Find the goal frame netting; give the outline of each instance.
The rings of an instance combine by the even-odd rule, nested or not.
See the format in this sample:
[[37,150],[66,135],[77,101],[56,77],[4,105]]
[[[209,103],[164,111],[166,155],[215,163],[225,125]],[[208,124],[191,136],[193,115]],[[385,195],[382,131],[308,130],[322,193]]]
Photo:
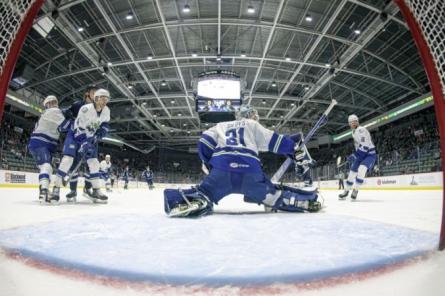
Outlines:
[[[445,10],[436,9],[439,2],[444,0],[393,0],[398,6],[402,15],[405,19],[413,37],[426,72],[429,82],[434,100],[435,112],[439,131],[442,166],[442,173],[445,168],[445,70],[445,51],[443,48],[445,41],[441,39],[445,30],[443,26],[441,30],[441,15],[445,14]],[[445,246],[445,174],[442,174],[443,182],[443,198],[441,228],[439,242],[439,250],[444,250]],[[438,8],[444,8],[444,6]]]
[[9,84],[17,61],[21,50],[27,35],[33,24],[34,20],[45,0],[29,0],[29,3],[23,0],[14,0],[7,3],[2,4],[2,10],[6,15],[0,15],[3,18],[0,21],[0,42],[1,40],[0,50],[4,51],[0,54],[6,58],[0,58],[0,126],[2,125],[3,111]]

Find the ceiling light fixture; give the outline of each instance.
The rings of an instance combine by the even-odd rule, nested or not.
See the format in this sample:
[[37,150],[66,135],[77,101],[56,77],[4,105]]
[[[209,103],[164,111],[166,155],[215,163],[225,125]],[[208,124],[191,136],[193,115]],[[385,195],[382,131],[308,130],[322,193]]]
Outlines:
[[166,82],[167,81],[163,80],[162,79],[161,86],[166,86]]
[[132,12],[130,12],[126,15],[126,19],[128,20],[132,20],[133,18],[134,17]]
[[275,81],[273,81],[271,85],[272,87],[276,87],[277,85]]
[[185,13],[189,13],[191,10],[190,6],[187,4],[185,4],[183,8],[183,12]]
[[307,16],[306,14],[305,21],[308,22],[312,22],[313,19],[311,15],[309,13]]
[[250,15],[251,14],[255,13],[255,8],[251,5],[249,5],[247,9],[247,11]]

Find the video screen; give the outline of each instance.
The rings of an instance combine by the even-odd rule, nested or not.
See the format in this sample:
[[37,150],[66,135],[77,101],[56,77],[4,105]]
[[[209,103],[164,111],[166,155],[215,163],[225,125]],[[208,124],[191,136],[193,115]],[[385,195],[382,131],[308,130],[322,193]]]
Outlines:
[[216,99],[202,98],[198,97],[196,100],[197,106],[197,112],[237,112],[241,104],[241,100],[240,99],[236,100],[230,99]]
[[197,91],[197,96],[206,98],[215,99],[240,99],[241,93],[241,88],[239,79],[213,78],[208,79],[198,80]]

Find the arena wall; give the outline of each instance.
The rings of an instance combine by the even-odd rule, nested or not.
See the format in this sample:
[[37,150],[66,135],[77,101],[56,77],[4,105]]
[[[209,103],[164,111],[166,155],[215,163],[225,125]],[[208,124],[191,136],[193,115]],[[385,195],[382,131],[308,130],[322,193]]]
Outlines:
[[[442,172],[414,174],[392,176],[376,177],[366,178],[365,182],[362,189],[367,190],[441,190],[443,186],[442,177]],[[0,170],[0,188],[38,188],[38,173],[34,173],[17,171]],[[315,185],[321,189],[326,190],[334,190],[338,189],[338,180],[316,181]],[[174,188],[179,186],[186,187],[191,184],[181,184],[155,183],[156,188]],[[129,188],[146,188],[147,186],[146,182],[133,181],[129,181]],[[124,182],[123,180],[118,180],[118,188],[123,188]],[[83,179],[82,176],[79,180],[79,186],[83,186]]]

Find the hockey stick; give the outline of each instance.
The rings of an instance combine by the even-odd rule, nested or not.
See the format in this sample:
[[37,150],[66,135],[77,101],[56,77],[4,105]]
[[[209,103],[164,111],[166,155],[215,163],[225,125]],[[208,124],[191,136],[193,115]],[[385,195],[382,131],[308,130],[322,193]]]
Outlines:
[[76,174],[83,162],[83,156],[78,162],[71,172],[66,176],[62,179],[62,184],[64,187],[71,181],[72,177]]
[[337,161],[337,168],[340,168],[345,165],[349,162],[347,158],[346,160],[342,162],[342,160],[341,156],[338,156]]
[[[318,129],[322,127],[327,121],[327,116],[331,111],[336,104],[337,104],[337,100],[332,100],[331,103],[326,110],[322,115],[314,126],[305,137],[302,144],[300,145],[305,149],[306,149],[306,145]],[[293,160],[291,157],[287,157],[285,161],[275,173],[272,178],[271,181],[274,183],[278,183],[290,166],[293,162]]]

